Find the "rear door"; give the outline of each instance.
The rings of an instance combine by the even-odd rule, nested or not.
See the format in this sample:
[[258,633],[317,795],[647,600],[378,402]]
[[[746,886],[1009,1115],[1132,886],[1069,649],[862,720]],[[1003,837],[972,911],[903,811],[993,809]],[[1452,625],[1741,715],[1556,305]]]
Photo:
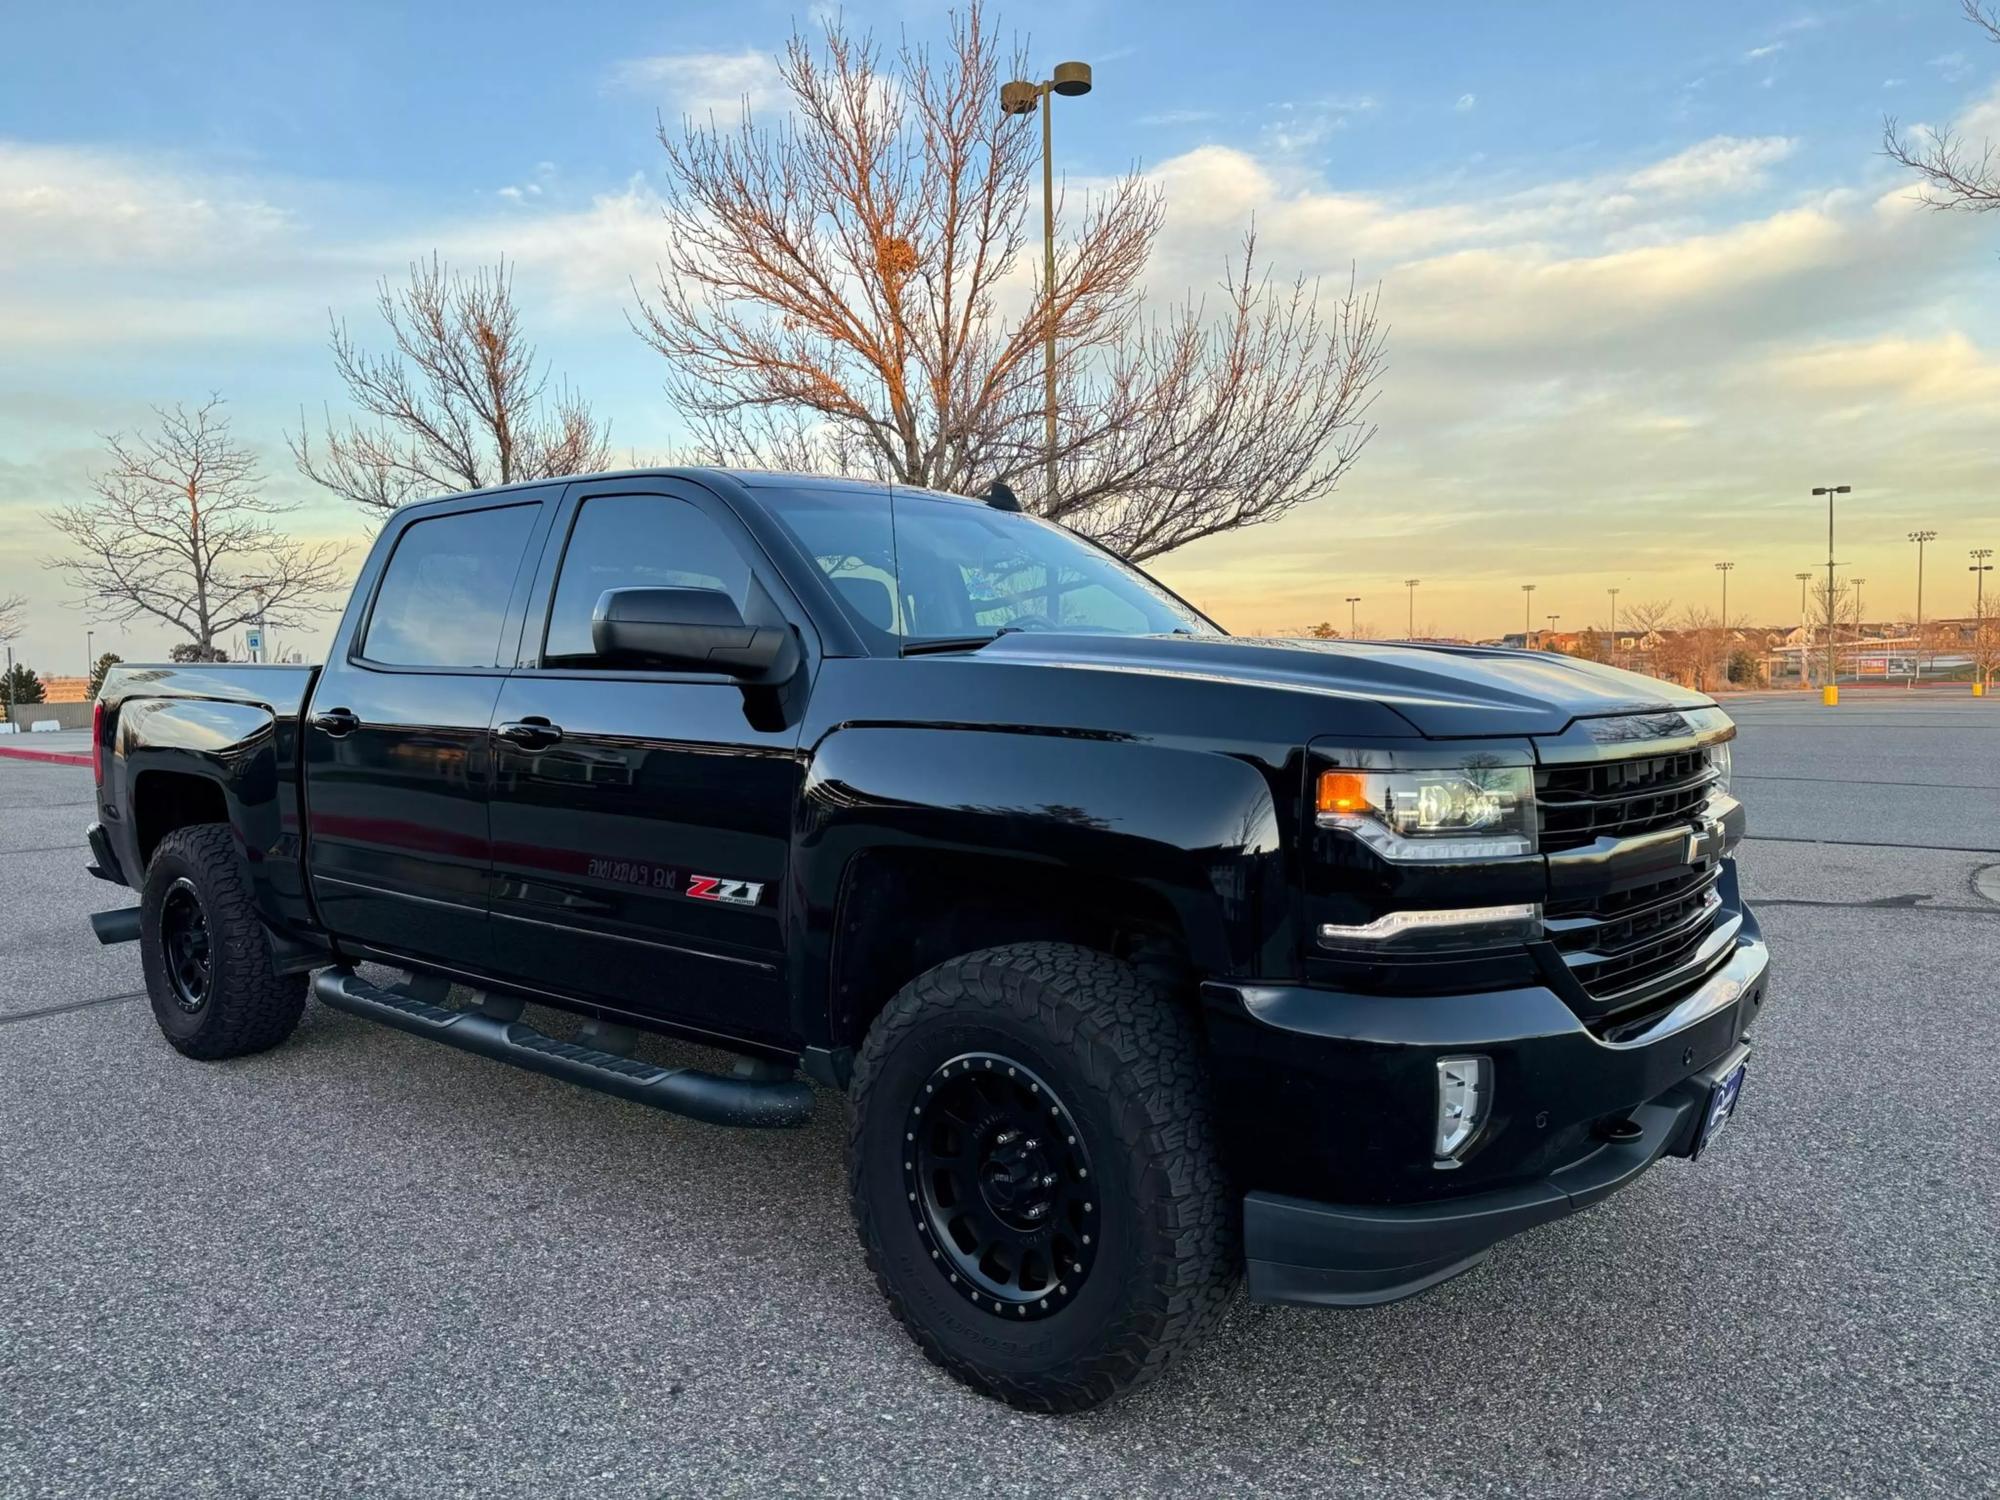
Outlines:
[[818,649],[804,615],[728,508],[691,482],[654,478],[574,484],[551,533],[532,598],[519,667],[504,686],[495,718],[494,935],[505,978],[720,1035],[782,1039],[789,1031],[782,985],[784,898],[792,815],[800,784],[798,694],[786,709],[771,688],[746,688],[724,675],[610,667],[591,654],[590,614],[605,589],[648,585],[722,588],[743,608],[752,586],[762,586],[801,630],[808,682]]
[[488,733],[507,665],[511,666],[538,542],[561,491],[493,495],[396,522],[357,586],[357,596],[317,685],[303,731],[307,802],[307,867],[321,918],[335,936],[379,951],[476,971],[491,963],[487,915],[491,853],[488,812],[491,772]]

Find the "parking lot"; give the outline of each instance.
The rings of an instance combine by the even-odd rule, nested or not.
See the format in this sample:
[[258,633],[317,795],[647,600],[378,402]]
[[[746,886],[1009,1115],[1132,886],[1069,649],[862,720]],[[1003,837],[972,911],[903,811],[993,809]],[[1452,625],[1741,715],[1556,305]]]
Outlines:
[[827,1093],[812,1127],[791,1135],[719,1131],[510,1070],[314,1007],[286,1048],[226,1065],[183,1062],[160,1039],[141,995],[136,948],[97,948],[82,917],[132,898],[84,874],[89,771],[0,758],[0,1496],[941,1494],[1974,1495],[2000,1486],[2000,1093],[2000,701],[1852,691],[1837,710],[1800,697],[1741,700],[1736,772],[1752,827],[1742,866],[1774,952],[1774,987],[1736,1122],[1699,1165],[1671,1160],[1599,1208],[1502,1245],[1479,1270],[1386,1310],[1326,1314],[1236,1301],[1218,1332],[1160,1385],[1083,1418],[1034,1418],[971,1396],[927,1364],[891,1320],[865,1273],[844,1203],[841,1100]]

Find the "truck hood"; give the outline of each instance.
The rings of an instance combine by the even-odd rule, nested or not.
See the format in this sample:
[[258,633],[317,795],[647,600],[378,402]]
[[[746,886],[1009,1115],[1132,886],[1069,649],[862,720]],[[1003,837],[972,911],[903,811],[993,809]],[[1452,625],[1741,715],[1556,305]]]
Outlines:
[[1427,738],[1555,735],[1576,718],[1682,709],[1712,704],[1708,696],[1642,675],[1553,653],[1498,648],[1233,637],[1119,636],[1022,632],[1004,635],[977,653],[977,659],[1019,665],[1139,673],[1364,700],[1389,707]]

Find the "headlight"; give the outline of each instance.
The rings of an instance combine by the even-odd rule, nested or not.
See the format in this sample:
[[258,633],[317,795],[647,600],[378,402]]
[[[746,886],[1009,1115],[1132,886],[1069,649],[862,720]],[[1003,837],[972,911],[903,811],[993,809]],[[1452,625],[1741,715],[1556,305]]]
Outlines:
[[1709,767],[1716,773],[1715,789],[1725,794],[1730,792],[1733,769],[1732,741],[1724,740],[1709,745],[1707,753]]
[[1469,765],[1449,768],[1384,771],[1328,770],[1318,778],[1316,804],[1318,825],[1349,832],[1391,861],[1493,859],[1534,853],[1537,827],[1532,768],[1524,765]]

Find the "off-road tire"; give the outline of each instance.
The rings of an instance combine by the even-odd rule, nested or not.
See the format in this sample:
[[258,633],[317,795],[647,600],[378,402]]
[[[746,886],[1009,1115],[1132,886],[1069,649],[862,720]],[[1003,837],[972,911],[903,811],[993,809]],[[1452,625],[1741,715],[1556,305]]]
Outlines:
[[[1084,1410],[1155,1379],[1219,1317],[1240,1279],[1239,1215],[1222,1168],[1195,1022],[1175,996],[1125,963],[1095,950],[1056,943],[1021,943],[974,952],[930,970],[900,990],[874,1022],[855,1060],[849,1149],[850,1197],[866,1259],[892,1312],[931,1360],[975,1390],[1022,1408],[1048,1413]],[[1091,1206],[1102,1237],[1097,1260],[1061,1310],[1025,1321],[1008,1320],[948,1280],[907,1190],[908,1122],[934,1070],[970,1053],[1013,1057],[1062,1097],[1085,1138],[1100,1197]]]
[[[161,839],[148,865],[142,895],[141,948],[146,987],[157,1022],[169,1043],[184,1056],[205,1061],[245,1056],[269,1049],[288,1039],[303,1013],[307,976],[276,972],[263,924],[253,905],[230,827],[214,823],[185,826]],[[207,932],[208,978],[199,1009],[188,1010],[171,976],[161,914],[177,888],[197,901]]]

